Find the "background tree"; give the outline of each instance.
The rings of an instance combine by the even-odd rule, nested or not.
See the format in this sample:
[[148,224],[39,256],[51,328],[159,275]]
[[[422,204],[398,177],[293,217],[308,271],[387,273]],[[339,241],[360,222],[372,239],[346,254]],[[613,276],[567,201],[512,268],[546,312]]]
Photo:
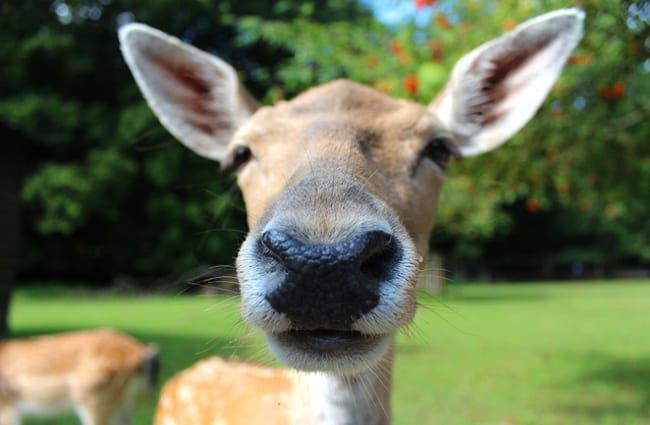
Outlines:
[[[4,65],[0,81],[0,118],[15,123],[43,146],[43,158],[22,192],[26,208],[21,274],[24,278],[64,276],[105,281],[118,273],[155,276],[190,269],[199,264],[230,264],[245,230],[241,203],[232,179],[218,175],[216,166],[184,150],[159,126],[141,98],[119,55],[115,32],[120,23],[138,20],[176,35],[235,64],[244,82],[264,103],[290,97],[312,85],[343,76],[367,84],[392,95],[427,102],[441,89],[453,64],[465,52],[532,16],[567,4],[558,0],[537,1],[407,0],[377,3],[376,11],[411,9],[406,18],[389,26],[372,19],[367,5],[347,0],[288,2],[84,0],[28,1],[0,3],[0,59]],[[586,0],[576,3],[587,12],[585,39],[535,120],[501,150],[455,164],[442,198],[434,246],[455,262],[476,263],[493,270],[538,266],[538,272],[581,262],[604,269],[617,264],[648,264],[650,260],[649,188],[649,144],[650,1]]]
[[[475,262],[493,270],[507,269],[509,276],[514,276],[517,269],[525,269],[527,276],[567,270],[574,264],[576,274],[586,265],[605,272],[614,264],[648,265],[650,203],[641,200],[650,198],[650,145],[647,141],[650,135],[650,5],[648,1],[626,2],[602,0],[578,2],[587,14],[585,37],[547,101],[533,121],[508,144],[494,153],[465,160],[455,166],[442,196],[434,246],[456,261]],[[335,74],[345,75],[396,96],[409,97],[426,103],[443,87],[450,69],[463,53],[532,16],[557,8],[566,7],[566,1],[413,1],[414,17],[393,26],[390,41],[378,28],[322,33],[310,22],[298,22],[305,35],[298,46],[286,42],[295,24],[251,22],[249,27],[274,44],[295,49],[295,56],[280,69],[281,74],[306,84],[328,81]],[[393,6],[404,9],[405,2],[395,2]]]
[[44,157],[26,184],[22,197],[26,203],[25,238],[21,269],[24,277],[52,276],[105,280],[118,273],[158,275],[186,270],[203,263],[230,264],[245,228],[240,200],[232,179],[218,175],[217,167],[183,149],[160,127],[141,97],[119,53],[116,32],[119,25],[134,20],[150,24],[216,54],[238,67],[247,86],[260,98],[265,98],[267,88],[278,80],[274,71],[291,53],[285,49],[269,47],[268,43],[246,41],[251,35],[243,30],[239,18],[247,15],[273,20],[307,19],[323,23],[343,19],[362,21],[371,19],[363,7],[352,1],[273,2],[255,1],[213,1],[177,2],[165,0],[138,1],[126,0],[78,0],[45,2],[37,1],[5,2],[0,5],[0,56],[3,66],[0,88],[0,117],[16,124],[44,146]]

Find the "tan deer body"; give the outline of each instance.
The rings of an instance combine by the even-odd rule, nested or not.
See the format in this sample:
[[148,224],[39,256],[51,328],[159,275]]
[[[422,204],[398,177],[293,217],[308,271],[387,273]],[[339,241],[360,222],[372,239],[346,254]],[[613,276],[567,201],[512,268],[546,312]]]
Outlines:
[[343,79],[311,89],[290,101],[259,108],[238,82],[234,70],[226,63],[145,25],[132,24],[120,29],[123,54],[148,102],[168,130],[193,151],[237,170],[238,184],[243,193],[250,231],[238,254],[237,268],[241,291],[241,314],[247,323],[263,331],[272,354],[295,371],[272,370],[214,359],[206,360],[178,376],[162,391],[156,425],[205,424],[389,424],[390,416],[391,365],[395,334],[412,320],[416,307],[415,288],[418,269],[426,255],[438,196],[446,174],[446,163],[455,157],[485,152],[502,144],[535,114],[582,34],[583,12],[566,8],[532,19],[509,33],[474,50],[459,60],[445,89],[427,107],[407,100],[396,100],[358,84]]
[[20,423],[22,417],[39,416],[48,417],[75,412],[83,425],[131,424],[129,414],[134,397],[147,386],[151,385],[152,376],[155,372],[156,351],[129,336],[110,329],[102,329],[20,339],[0,341],[0,425],[15,425]]
[[[239,417],[239,423],[274,425],[284,425],[290,423],[290,412],[288,408],[293,395],[292,376],[287,370],[264,368],[243,363],[227,362],[217,357],[212,357],[199,362],[167,382],[159,400],[155,424],[161,425],[184,424],[217,424],[225,418]],[[256,406],[255,410],[249,407]],[[213,384],[220,381],[219,385]]]

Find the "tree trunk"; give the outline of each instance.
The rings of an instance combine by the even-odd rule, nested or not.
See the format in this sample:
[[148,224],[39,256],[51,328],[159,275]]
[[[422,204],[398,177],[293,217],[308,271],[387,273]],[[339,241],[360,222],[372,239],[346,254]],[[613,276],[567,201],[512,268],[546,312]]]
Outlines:
[[[8,335],[8,318],[9,302],[14,282],[17,256],[17,252],[19,221],[19,201],[18,192],[20,185],[7,173],[3,172],[0,176],[0,338]],[[0,169],[6,170],[4,161],[0,159]]]
[[0,339],[8,335],[9,331],[8,321],[9,311],[9,304],[11,293],[11,288],[0,288]]
[[18,132],[0,122],[0,256],[0,337],[6,336],[9,332],[8,323],[9,303],[14,282],[17,263],[19,231],[19,215],[21,200],[20,193],[22,185],[22,179],[27,167],[27,161],[26,154],[28,141]]

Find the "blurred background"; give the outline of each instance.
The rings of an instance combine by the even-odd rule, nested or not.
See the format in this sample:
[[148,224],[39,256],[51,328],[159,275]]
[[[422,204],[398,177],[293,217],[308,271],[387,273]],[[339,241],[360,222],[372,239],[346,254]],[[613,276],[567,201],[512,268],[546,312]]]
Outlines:
[[[182,275],[202,265],[231,264],[245,227],[242,203],[232,177],[218,174],[217,166],[183,149],[157,122],[143,100],[120,56],[115,34],[119,25],[136,20],[150,24],[227,60],[237,68],[245,85],[265,103],[292,97],[308,87],[342,77],[365,83],[392,95],[427,102],[442,88],[450,68],[463,53],[530,16],[568,4],[560,1],[324,1],[320,2],[140,1],[48,1],[6,1],[0,6],[1,40],[0,116],[3,166],[3,249],[20,242],[14,265],[19,282],[56,279],[104,285],[124,281],[147,285],[159,279]],[[440,205],[438,224],[431,245],[452,277],[493,280],[648,276],[650,261],[650,49],[650,2],[601,1],[577,2],[587,13],[586,35],[536,119],[501,150],[454,165]]]
[[[55,322],[75,301],[34,323],[45,299],[74,291],[108,293],[169,294],[214,292],[222,284],[234,292],[231,265],[246,231],[243,203],[232,176],[219,174],[217,164],[198,157],[173,140],[148,109],[122,59],[115,34],[120,25],[135,21],[147,23],[219,56],[236,67],[245,86],[264,104],[291,97],[311,86],[345,76],[394,96],[428,103],[443,86],[451,67],[464,53],[530,17],[560,7],[579,6],[587,13],[585,36],[537,116],[501,150],[453,164],[440,204],[437,225],[431,242],[432,264],[426,285],[443,294],[435,297],[433,310],[463,297],[453,286],[464,282],[511,282],[507,285],[470,286],[465,301],[509,294],[523,302],[578,281],[601,289],[603,309],[612,308],[611,300],[626,292],[619,316],[636,309],[647,314],[631,319],[637,325],[650,325],[650,114],[650,1],[596,0],[569,1],[549,0],[357,0],[266,1],[196,0],[3,0],[0,11],[0,334],[22,335],[94,325],[121,326],[154,340],[144,324],[136,330],[108,314],[103,321]],[[496,422],[480,415],[463,423],[650,423],[650,389],[634,377],[640,375],[650,382],[649,356],[635,353],[627,382],[634,392],[633,417],[595,413],[583,422],[561,416],[554,421],[532,422],[500,414]],[[624,334],[618,343],[649,351],[648,335]],[[555,280],[563,283],[525,291],[522,284]],[[619,360],[626,366],[628,360],[604,356],[603,369]],[[604,279],[628,278],[613,289]],[[9,309],[12,290],[16,304]]]
[[[147,23],[225,59],[236,67],[244,84],[263,104],[289,98],[311,86],[344,76],[394,96],[428,103],[443,86],[450,69],[463,54],[530,17],[560,7],[579,6],[587,13],[585,36],[537,116],[501,150],[453,164],[441,201],[424,286],[437,291],[435,296],[421,295],[417,322],[397,340],[395,423],[493,424],[648,424],[650,413],[650,73],[650,1],[569,0],[313,0],[309,1],[217,0],[5,0],[0,3],[0,335],[21,336],[103,326],[114,326],[160,346],[163,363],[162,381],[202,357],[213,354],[270,362],[261,338],[240,325],[232,263],[246,230],[244,207],[233,177],[220,174],[217,164],[198,157],[173,140],[149,110],[122,60],[115,34],[120,25],[135,21]],[[151,423],[154,401],[139,410],[136,424]],[[221,291],[229,296],[208,298],[201,295]]]

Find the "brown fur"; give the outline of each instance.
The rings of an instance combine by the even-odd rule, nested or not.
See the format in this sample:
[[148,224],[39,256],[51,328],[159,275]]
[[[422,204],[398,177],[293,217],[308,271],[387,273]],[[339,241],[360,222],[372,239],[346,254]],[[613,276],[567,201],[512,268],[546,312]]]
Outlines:
[[138,385],[143,373],[143,362],[152,355],[152,349],[127,335],[110,329],[102,329],[11,340],[0,342],[0,425],[14,424],[18,417],[18,405],[26,403],[41,408],[45,414],[59,405],[65,404],[84,410],[90,422],[84,422],[84,425],[108,425],[110,420],[132,401],[131,387]]

